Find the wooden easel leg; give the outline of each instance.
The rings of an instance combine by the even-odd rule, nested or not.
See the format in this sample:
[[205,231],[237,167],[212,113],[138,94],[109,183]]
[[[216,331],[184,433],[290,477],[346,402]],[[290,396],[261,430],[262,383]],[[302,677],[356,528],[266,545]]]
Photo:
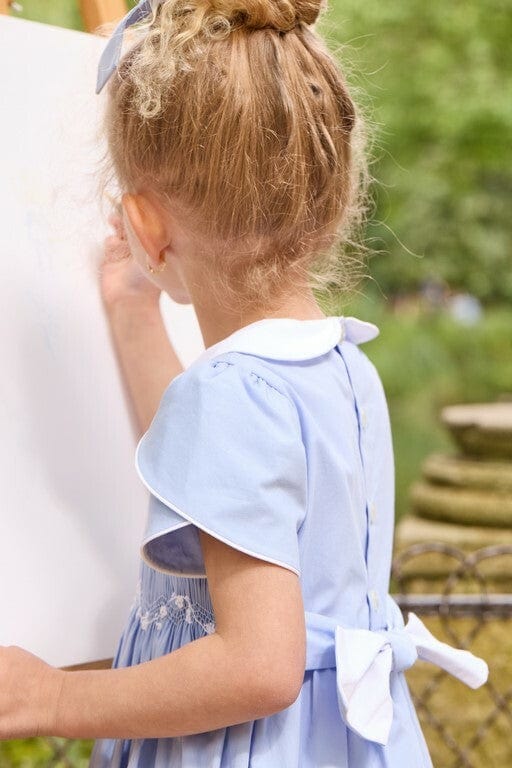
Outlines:
[[[80,0],[80,8],[85,28],[89,32],[94,32],[99,25],[109,22],[120,20],[126,13],[128,9],[127,4],[124,0]],[[6,2],[6,0],[0,0],[0,2]]]

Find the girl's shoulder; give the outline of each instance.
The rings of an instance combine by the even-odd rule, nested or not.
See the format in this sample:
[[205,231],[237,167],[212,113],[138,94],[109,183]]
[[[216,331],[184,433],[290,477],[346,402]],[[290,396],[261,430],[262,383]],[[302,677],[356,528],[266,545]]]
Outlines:
[[[181,374],[172,381],[163,398],[175,402],[179,399],[186,403],[197,397],[222,409],[222,403],[228,403],[233,410],[251,398],[267,409],[271,406],[301,410],[304,397],[298,393],[304,389],[304,377],[313,378],[315,386],[309,390],[318,392],[318,378],[322,381],[321,387],[324,394],[326,373],[339,367],[338,353],[346,342],[354,353],[358,345],[375,337],[379,332],[378,326],[351,316],[329,316],[310,320],[301,320],[289,318],[267,318],[245,326],[207,349]],[[352,364],[359,367],[370,360],[359,349],[360,355],[351,355]],[[334,390],[333,396],[336,400],[340,393]]]
[[293,390],[288,380],[280,375],[275,365],[259,356],[235,351],[229,351],[210,359],[199,359],[171,382],[165,393],[171,399],[184,397],[188,400],[200,394],[213,401],[217,400],[220,406],[226,398],[234,407],[239,400],[246,400],[249,395],[259,399],[264,396],[268,399],[286,400],[294,406]]
[[[151,513],[143,547],[143,555],[149,562],[176,574],[203,575],[204,570],[197,539],[193,538],[185,526],[191,523],[243,551],[271,562],[283,565],[300,575],[300,562],[297,533],[306,515],[307,501],[307,462],[299,415],[277,376],[250,356],[229,352],[213,359],[193,364],[169,384],[148,430],[139,441],[135,461],[139,475],[153,496]],[[165,543],[159,538],[166,533]]]

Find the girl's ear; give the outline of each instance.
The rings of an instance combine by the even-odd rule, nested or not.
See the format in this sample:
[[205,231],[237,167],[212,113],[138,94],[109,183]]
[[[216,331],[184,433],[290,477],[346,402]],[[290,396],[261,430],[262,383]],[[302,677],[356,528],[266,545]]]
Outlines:
[[122,204],[131,227],[150,261],[157,267],[160,262],[160,254],[169,244],[169,233],[159,210],[148,197],[142,194],[133,194],[125,193],[122,197]]

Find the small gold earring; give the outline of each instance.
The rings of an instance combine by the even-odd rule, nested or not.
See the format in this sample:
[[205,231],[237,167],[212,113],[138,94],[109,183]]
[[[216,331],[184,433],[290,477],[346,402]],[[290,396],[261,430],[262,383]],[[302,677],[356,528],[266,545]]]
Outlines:
[[155,269],[153,268],[149,262],[146,263],[147,269],[152,273],[159,273],[163,271],[167,265],[165,258],[164,258],[163,262],[160,267],[161,268]]

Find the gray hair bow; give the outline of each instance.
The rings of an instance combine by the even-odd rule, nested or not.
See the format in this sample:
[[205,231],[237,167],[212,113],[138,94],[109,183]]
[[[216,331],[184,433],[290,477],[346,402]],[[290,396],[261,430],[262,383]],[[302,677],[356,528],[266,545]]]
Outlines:
[[115,29],[100,59],[99,63],[96,90],[96,94],[99,94],[117,67],[120,59],[124,33],[127,28],[151,15],[153,4],[161,4],[165,0],[145,0],[141,0],[120,22]]

